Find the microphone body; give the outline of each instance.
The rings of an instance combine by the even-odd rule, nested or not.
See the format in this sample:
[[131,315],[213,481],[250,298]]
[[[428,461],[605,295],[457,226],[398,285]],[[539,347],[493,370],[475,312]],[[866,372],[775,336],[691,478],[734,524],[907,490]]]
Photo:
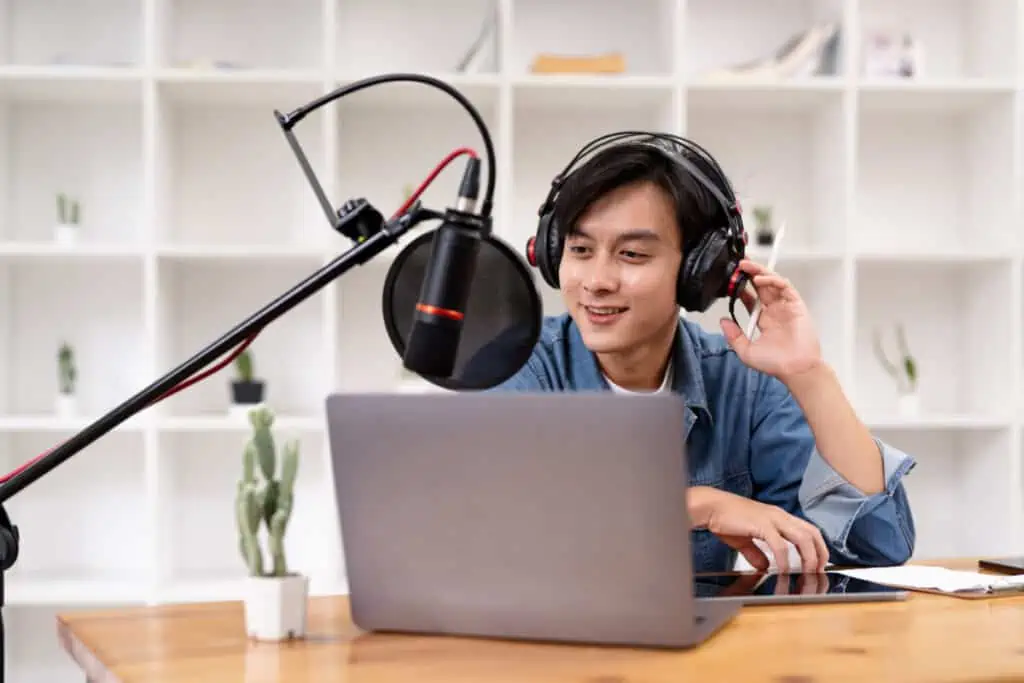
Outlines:
[[480,161],[471,157],[464,175],[456,205],[445,212],[442,224],[435,233],[403,357],[404,367],[423,377],[448,378],[454,373],[467,307],[475,278],[482,240],[490,234],[490,220],[473,213],[479,190]]

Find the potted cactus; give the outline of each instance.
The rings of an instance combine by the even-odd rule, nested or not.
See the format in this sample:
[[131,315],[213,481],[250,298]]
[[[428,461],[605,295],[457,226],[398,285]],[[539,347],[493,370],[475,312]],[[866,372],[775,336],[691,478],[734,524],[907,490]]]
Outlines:
[[252,409],[260,407],[264,403],[265,395],[265,382],[255,378],[253,355],[247,348],[236,359],[234,364],[236,372],[236,377],[231,383],[231,413],[242,415],[249,413]]
[[[288,565],[284,541],[294,504],[294,489],[299,461],[299,447],[296,441],[287,442],[279,459],[272,430],[274,415],[269,409],[263,408],[248,413],[253,432],[243,451],[243,471],[237,487],[236,500],[236,521],[239,534],[239,547],[248,572],[244,601],[246,631],[249,637],[260,640],[282,640],[305,637],[309,583],[307,577],[292,570]],[[261,538],[266,538],[265,548]]]
[[755,231],[755,237],[757,245],[762,246],[770,246],[774,243],[775,235],[775,231],[772,222],[772,209],[768,206],[755,206],[753,212],[756,226]]
[[64,193],[58,193],[57,198],[57,220],[55,228],[55,238],[60,245],[69,246],[75,243],[78,235],[81,216],[79,201],[71,199]]
[[66,341],[59,346],[57,357],[58,365],[58,391],[55,408],[58,417],[73,417],[77,412],[77,370],[73,348]]
[[902,324],[897,324],[895,330],[898,354],[896,360],[891,360],[883,348],[880,333],[876,330],[874,334],[874,350],[877,360],[883,368],[894,380],[898,394],[898,406],[901,413],[905,415],[915,415],[919,412],[918,369],[917,362],[909,350],[904,329]]

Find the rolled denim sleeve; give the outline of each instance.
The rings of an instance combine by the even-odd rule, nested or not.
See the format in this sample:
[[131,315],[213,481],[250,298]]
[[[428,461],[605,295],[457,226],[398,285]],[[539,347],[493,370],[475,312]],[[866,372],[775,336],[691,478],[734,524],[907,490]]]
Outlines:
[[885,490],[873,495],[866,495],[830,466],[818,450],[814,436],[799,405],[783,384],[771,379],[760,394],[755,411],[755,422],[751,440],[751,469],[756,487],[755,498],[767,503],[777,505],[815,524],[821,531],[831,551],[831,561],[836,564],[877,565],[901,564],[911,558],[916,540],[915,526],[902,478],[916,465],[911,456],[876,438],[878,453],[884,468]]
[[875,438],[883,466],[885,487],[882,492],[868,496],[855,487],[827,463],[816,448],[812,448],[799,491],[799,502],[807,518],[820,528],[838,555],[833,561],[860,564],[900,564],[909,559],[914,549],[916,533],[908,499],[902,479],[916,464],[911,456]]

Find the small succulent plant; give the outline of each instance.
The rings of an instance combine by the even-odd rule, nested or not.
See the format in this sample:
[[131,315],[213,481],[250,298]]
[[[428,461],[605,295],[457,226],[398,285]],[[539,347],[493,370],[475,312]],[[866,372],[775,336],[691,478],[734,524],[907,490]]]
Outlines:
[[876,357],[883,368],[894,380],[901,394],[910,394],[917,390],[918,382],[918,370],[917,361],[910,352],[903,325],[898,323],[895,327],[895,333],[897,345],[897,359],[890,359],[884,349],[882,344],[881,335],[877,329],[874,333],[874,349]]
[[58,351],[58,380],[60,393],[64,395],[72,395],[75,393],[77,380],[77,371],[73,349],[67,342],[63,342]]

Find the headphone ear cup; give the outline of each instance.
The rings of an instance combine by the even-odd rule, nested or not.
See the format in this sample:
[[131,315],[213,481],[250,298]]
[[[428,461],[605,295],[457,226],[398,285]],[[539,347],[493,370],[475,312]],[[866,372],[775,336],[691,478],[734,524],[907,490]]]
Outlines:
[[731,257],[728,239],[723,230],[714,230],[706,233],[701,239],[684,257],[677,285],[677,302],[684,310],[692,312],[705,312],[716,299],[728,295],[730,283],[739,266]]
[[563,245],[560,234],[554,219],[553,213],[549,211],[541,215],[538,225],[535,246],[534,244],[536,265],[545,283],[554,288],[559,288],[558,269]]

